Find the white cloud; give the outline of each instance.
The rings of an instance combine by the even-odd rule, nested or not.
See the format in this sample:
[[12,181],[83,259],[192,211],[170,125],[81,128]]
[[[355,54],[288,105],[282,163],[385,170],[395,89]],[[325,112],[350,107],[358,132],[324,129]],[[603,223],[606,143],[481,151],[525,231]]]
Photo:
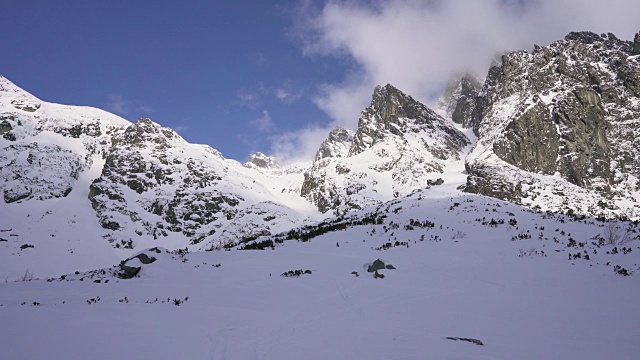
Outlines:
[[264,110],[261,116],[249,122],[250,125],[255,128],[258,132],[265,133],[272,133],[275,129],[275,125],[271,118],[270,113],[266,110]]
[[297,100],[302,96],[303,90],[295,91],[289,87],[277,87],[273,92],[274,96],[279,100],[287,104],[291,104]]
[[321,143],[328,135],[327,129],[323,127],[315,125],[311,125],[306,128],[295,131],[285,133],[272,136],[270,139],[272,143],[271,152],[278,160],[281,164],[289,164],[301,161],[307,161],[311,160],[317,151]]
[[308,3],[297,15],[300,20],[296,29],[301,38],[304,54],[311,56],[338,56],[355,65],[341,82],[322,85],[315,103],[334,119],[335,123],[354,129],[360,112],[368,103],[375,85],[390,83],[423,102],[432,103],[439,94],[452,72],[462,70],[485,74],[491,61],[498,51],[532,49],[534,42],[543,45],[561,39],[570,31],[612,32],[622,39],[631,39],[640,28],[638,17],[640,13],[640,2],[629,0],[610,0],[605,3],[598,0],[435,0],[430,1],[408,0],[389,1],[329,1],[322,7],[313,9]]

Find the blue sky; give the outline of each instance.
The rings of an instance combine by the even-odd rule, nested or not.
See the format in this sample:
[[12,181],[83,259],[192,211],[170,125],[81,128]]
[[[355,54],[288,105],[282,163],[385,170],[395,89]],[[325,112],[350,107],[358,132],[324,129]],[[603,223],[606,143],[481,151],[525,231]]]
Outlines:
[[0,9],[0,74],[45,101],[102,108],[134,121],[144,116],[176,130],[190,142],[210,144],[229,158],[245,161],[250,153],[258,151],[276,155],[282,162],[309,159],[332,126],[339,125],[356,130],[359,112],[368,105],[374,85],[390,83],[429,105],[435,101],[452,72],[463,70],[485,75],[489,64],[499,51],[529,49],[535,44],[544,45],[563,38],[569,31],[613,32],[621,38],[630,40],[639,29],[640,1],[631,0],[589,0],[386,0],[176,1],[4,0]]
[[149,117],[160,124],[174,128],[190,142],[207,143],[222,151],[226,157],[245,160],[250,151],[270,151],[270,137],[277,133],[293,130],[310,123],[327,124],[331,119],[310,100],[315,84],[340,78],[342,61],[328,57],[305,57],[297,41],[292,36],[292,2],[288,1],[110,1],[5,1],[0,12],[0,43],[3,49],[0,58],[0,73],[28,91],[46,101],[103,108],[133,121],[142,117]]

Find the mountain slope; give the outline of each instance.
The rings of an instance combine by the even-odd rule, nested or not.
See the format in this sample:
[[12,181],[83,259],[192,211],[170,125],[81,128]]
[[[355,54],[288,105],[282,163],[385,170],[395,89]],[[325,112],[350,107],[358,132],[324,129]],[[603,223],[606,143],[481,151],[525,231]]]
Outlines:
[[[638,232],[638,226],[628,223],[603,223],[588,219],[578,221],[568,216],[540,213],[498,200],[448,189],[432,188],[359,212],[294,229],[282,235],[261,238],[256,241],[274,240],[274,250],[238,250],[189,253],[150,249],[124,262],[127,267],[140,268],[136,276],[127,280],[114,275],[123,271],[118,262],[92,271],[27,282],[0,283],[0,324],[12,324],[0,339],[0,357],[10,359],[64,358],[251,359],[299,359],[301,354],[310,359],[370,358],[443,359],[636,359],[640,346],[636,339],[640,328],[636,300],[640,294],[637,239],[621,245],[599,244],[598,236],[603,236],[609,224]],[[385,263],[377,278],[367,269],[378,259]],[[66,331],[54,331],[42,324],[52,324]],[[632,272],[625,277],[618,266]]]
[[[42,101],[0,76],[0,189],[2,196],[0,203],[0,245],[6,249],[0,255],[0,273],[12,277],[29,269],[41,275],[91,268],[127,256],[135,249],[161,245],[172,249],[190,246],[195,249],[211,249],[275,231],[281,231],[319,215],[299,194],[303,178],[304,165],[267,168],[247,166],[226,158],[209,146],[189,144],[176,133],[147,119],[132,123],[99,109],[55,104]],[[253,163],[260,163],[261,156],[256,155]]]
[[302,215],[284,205],[284,201],[258,181],[257,170],[226,159],[217,151],[207,146],[190,144],[170,129],[162,127],[147,119],[141,119],[115,137],[100,178],[96,179],[91,186],[90,198],[104,228],[111,230],[107,239],[117,247],[132,247],[138,245],[143,247],[160,246],[175,248],[203,243],[215,247],[238,242],[243,238],[268,233],[274,228],[296,224]]

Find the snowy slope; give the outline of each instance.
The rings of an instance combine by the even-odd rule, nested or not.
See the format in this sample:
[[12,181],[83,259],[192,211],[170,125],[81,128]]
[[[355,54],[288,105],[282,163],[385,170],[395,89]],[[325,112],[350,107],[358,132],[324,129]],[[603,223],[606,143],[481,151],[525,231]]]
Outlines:
[[[37,281],[0,284],[0,324],[13,324],[0,327],[0,357],[15,359],[60,358],[251,359],[387,359],[614,359],[636,359],[640,346],[635,337],[640,330],[636,299],[640,294],[637,278],[640,248],[638,239],[621,245],[599,245],[597,236],[605,234],[608,224],[589,219],[579,220],[566,216],[541,213],[477,195],[465,195],[443,184],[444,188],[422,190],[375,208],[300,228],[296,236],[307,241],[286,240],[271,250],[239,250],[172,254],[160,249],[143,252],[148,257],[130,259],[123,264],[142,268],[133,279],[120,279],[120,266]],[[366,268],[378,258],[396,269],[378,270],[385,277],[377,280]],[[637,225],[611,223],[629,228],[633,237],[639,236]],[[633,273],[629,277],[615,272],[616,264]],[[279,276],[293,270],[303,270],[300,277]],[[347,224],[327,232],[330,225]]]
[[[188,143],[172,130],[158,125],[147,119],[142,119],[131,125],[120,134],[115,136],[101,175],[91,186],[90,198],[104,228],[112,230],[106,238],[118,248],[139,248],[162,246],[173,249],[190,245],[209,249],[240,241],[244,238],[295,225],[305,217],[305,213],[293,209],[287,206],[291,197],[289,193],[278,192],[275,187],[264,185],[270,177],[257,169],[243,166],[236,161],[226,159],[217,151],[207,146]],[[307,211],[313,213],[313,209],[307,206]]]
[[0,188],[3,198],[0,204],[0,275],[13,278],[28,270],[40,275],[67,272],[75,268],[86,269],[109,264],[118,258],[100,237],[106,234],[99,226],[88,200],[89,185],[100,174],[106,149],[110,146],[112,134],[129,125],[128,121],[99,109],[53,104],[41,101],[4,78],[0,76],[0,178]]

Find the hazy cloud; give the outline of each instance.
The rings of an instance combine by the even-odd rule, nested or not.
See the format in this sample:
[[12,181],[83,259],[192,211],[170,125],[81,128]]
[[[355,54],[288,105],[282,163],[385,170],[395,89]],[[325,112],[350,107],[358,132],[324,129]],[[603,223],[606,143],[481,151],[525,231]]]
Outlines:
[[122,116],[137,115],[141,113],[145,114],[149,114],[153,112],[153,108],[147,105],[141,104],[137,101],[126,99],[119,94],[115,93],[107,96],[108,100],[105,106],[107,110],[111,112]]
[[240,104],[241,105],[250,108],[254,108],[261,103],[261,97],[259,92],[255,90],[243,89],[237,90],[237,94]]
[[146,114],[150,114],[154,112],[153,108],[149,106],[146,105],[142,105],[138,107],[138,109],[139,111],[144,113]]
[[278,160],[281,164],[290,164],[295,162],[311,160],[317,151],[323,139],[328,136],[327,129],[321,126],[315,125],[311,125],[306,128],[297,131],[289,132],[272,136],[270,139],[272,141],[271,152]]
[[121,95],[117,94],[108,94],[108,101],[106,105],[107,110],[114,113],[121,115],[128,115],[131,104],[131,101],[124,99]]
[[250,125],[255,128],[258,132],[265,133],[272,133],[275,129],[275,125],[271,118],[270,113],[266,110],[264,110],[261,116],[249,122]]
[[238,90],[237,94],[240,105],[250,108],[255,108],[261,105],[266,101],[265,97],[274,98],[287,104],[291,104],[300,98],[304,93],[302,89],[296,89],[291,85],[289,81],[284,81],[278,86],[266,86],[261,83],[254,87],[249,89],[245,88]]

